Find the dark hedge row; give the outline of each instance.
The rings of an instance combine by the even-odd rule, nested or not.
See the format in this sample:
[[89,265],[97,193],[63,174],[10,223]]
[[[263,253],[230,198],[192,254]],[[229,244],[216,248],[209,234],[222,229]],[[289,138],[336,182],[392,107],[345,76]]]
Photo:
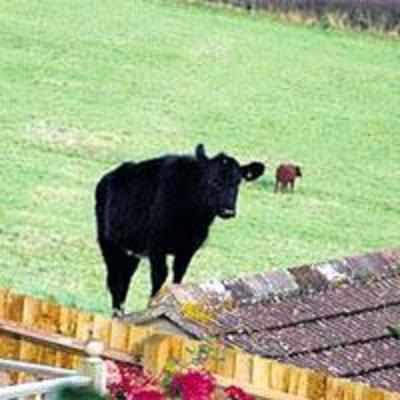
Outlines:
[[[329,25],[337,25],[348,26],[362,30],[373,29],[383,31],[387,31],[400,33],[400,0],[221,0],[221,2],[235,6],[241,7],[251,10],[265,10],[276,13],[295,14],[302,17],[311,19]],[[220,0],[210,0],[217,3]]]

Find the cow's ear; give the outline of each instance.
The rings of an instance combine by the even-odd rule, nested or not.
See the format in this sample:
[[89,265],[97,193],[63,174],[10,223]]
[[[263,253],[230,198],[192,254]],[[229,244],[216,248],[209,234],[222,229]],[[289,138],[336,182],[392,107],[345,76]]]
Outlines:
[[201,161],[206,161],[208,158],[206,154],[204,145],[202,144],[198,144],[196,147],[195,151],[195,155],[198,160]]
[[253,162],[246,165],[242,166],[241,165],[241,170],[242,176],[246,181],[250,181],[254,180],[263,175],[265,170],[265,166],[263,163],[259,162]]

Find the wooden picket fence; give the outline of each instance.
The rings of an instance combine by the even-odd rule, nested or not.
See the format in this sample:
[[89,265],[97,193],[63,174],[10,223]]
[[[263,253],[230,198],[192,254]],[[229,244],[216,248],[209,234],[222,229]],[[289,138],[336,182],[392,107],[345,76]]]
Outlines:
[[[182,365],[188,364],[202,344],[197,341],[156,332],[151,328],[136,327],[118,321],[29,297],[16,294],[6,290],[0,290],[0,358],[4,358],[70,369],[77,369],[84,354],[85,342],[89,340],[100,340],[106,345],[102,356],[133,363],[139,363],[146,369],[156,374],[163,370],[168,360],[172,359]],[[400,400],[400,393],[392,393],[347,380],[330,377],[322,373],[296,367],[245,353],[239,350],[220,346],[212,341],[208,346],[213,356],[208,359],[206,365],[209,371],[215,374],[220,388],[235,384],[261,399],[283,400]],[[13,379],[20,382],[25,378],[17,374]]]
[[[225,387],[233,384],[242,388],[261,399],[282,400],[318,400],[322,399],[331,400],[400,400],[400,393],[392,393],[363,384],[344,379],[331,377],[325,374],[248,354],[240,350],[215,346],[211,352],[218,355],[211,358],[207,365],[207,369],[214,373],[220,386]],[[156,373],[162,370],[168,359],[179,360],[184,363],[189,360],[193,352],[202,343],[168,335],[156,334],[148,339],[144,347],[144,364],[147,368]]]
[[[66,351],[67,345],[73,345],[73,338],[80,344],[90,339],[96,339],[102,341],[107,349],[113,350],[115,353],[128,355],[126,362],[143,352],[141,348],[144,339],[152,335],[154,329],[131,326],[115,320],[111,320],[96,314],[92,314],[75,309],[52,303],[0,289],[0,335],[2,330],[3,332],[0,349],[0,357],[30,362],[35,362],[47,365],[52,365],[64,368],[74,369],[78,367],[81,357],[78,344],[73,351]],[[49,340],[57,336],[71,338],[71,343],[67,341],[65,346],[51,346],[41,343],[40,337],[36,341],[19,340],[24,337],[23,332],[18,334],[6,333],[5,329],[1,330],[1,320],[10,322],[21,328],[26,327],[36,331],[46,333]]]

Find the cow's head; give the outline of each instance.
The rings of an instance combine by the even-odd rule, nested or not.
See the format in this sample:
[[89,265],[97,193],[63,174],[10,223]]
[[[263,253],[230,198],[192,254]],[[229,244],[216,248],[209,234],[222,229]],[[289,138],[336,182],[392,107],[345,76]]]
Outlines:
[[295,166],[296,176],[298,177],[302,177],[302,173],[301,168],[300,166]]
[[236,205],[238,194],[239,186],[242,180],[250,181],[254,180],[263,175],[265,168],[264,164],[260,162],[252,162],[246,165],[241,166],[237,160],[223,153],[221,153],[211,158],[207,156],[203,145],[199,144],[196,148],[195,153],[197,159],[200,163],[204,172],[204,180],[206,187],[207,202],[212,208],[216,215],[224,219],[236,216]]

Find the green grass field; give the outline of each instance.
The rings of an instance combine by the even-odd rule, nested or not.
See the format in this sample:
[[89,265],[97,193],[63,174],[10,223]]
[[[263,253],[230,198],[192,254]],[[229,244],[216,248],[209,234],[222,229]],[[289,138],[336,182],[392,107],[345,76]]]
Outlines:
[[[186,281],[200,281],[316,261],[400,244],[400,46],[398,42],[352,33],[340,33],[277,23],[267,17],[252,17],[244,13],[180,4],[173,1],[143,0],[124,1],[20,0],[1,2],[0,15],[0,285],[90,310],[109,312],[109,297],[105,290],[103,265],[95,239],[93,191],[98,177],[124,159],[139,160],[168,152],[191,152],[197,143],[203,142],[211,155],[224,149],[244,162],[256,159],[267,161],[274,168],[280,160],[292,159],[302,163],[305,176],[295,195],[273,195],[273,170],[258,182],[242,186],[240,201],[240,216],[233,221],[215,223],[207,244],[194,258]],[[144,263],[131,287],[128,308],[145,306],[149,291],[149,268]]]

